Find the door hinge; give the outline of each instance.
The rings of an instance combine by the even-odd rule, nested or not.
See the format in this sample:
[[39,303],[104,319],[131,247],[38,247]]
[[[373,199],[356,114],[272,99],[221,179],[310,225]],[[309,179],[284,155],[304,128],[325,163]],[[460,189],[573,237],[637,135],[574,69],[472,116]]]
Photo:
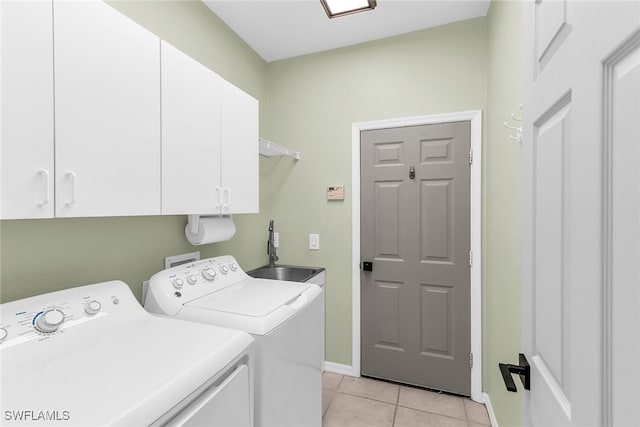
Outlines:
[[469,356],[469,367],[472,368],[473,366],[473,353],[470,353]]
[[474,149],[470,148],[469,153],[469,164],[472,165],[473,161],[473,150]]
[[471,251],[469,251],[469,266],[472,267],[473,265],[473,252]]

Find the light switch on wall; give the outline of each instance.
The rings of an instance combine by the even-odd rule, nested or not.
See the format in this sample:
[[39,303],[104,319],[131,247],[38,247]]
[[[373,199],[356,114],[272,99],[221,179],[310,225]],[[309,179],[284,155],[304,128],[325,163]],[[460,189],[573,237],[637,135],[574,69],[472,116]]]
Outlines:
[[319,240],[319,234],[309,234],[309,249],[312,250],[319,250],[319,245],[320,247]]

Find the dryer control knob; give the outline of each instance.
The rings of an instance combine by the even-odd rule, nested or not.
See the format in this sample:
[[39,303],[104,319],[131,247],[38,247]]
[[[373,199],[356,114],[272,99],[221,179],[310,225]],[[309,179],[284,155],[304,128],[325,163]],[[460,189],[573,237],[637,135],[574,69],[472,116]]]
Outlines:
[[184,281],[180,278],[177,278],[172,281],[172,283],[174,288],[179,289],[184,285]]
[[221,273],[226,274],[228,273],[229,269],[227,266],[223,265],[219,267],[221,268],[220,269]]
[[91,300],[88,304],[85,305],[85,312],[90,315],[94,315],[100,311],[101,309],[101,303],[95,300]]
[[41,332],[46,333],[51,333],[56,331],[61,325],[64,321],[64,314],[61,310],[57,309],[49,309],[40,314],[36,319],[35,325],[35,329]]
[[214,279],[216,275],[216,271],[212,268],[207,268],[202,272],[202,276],[207,280],[210,281],[214,280]]
[[234,272],[238,269],[238,267],[236,263],[232,263],[229,265],[229,269]]
[[8,335],[8,331],[4,328],[0,328],[0,342],[4,341],[4,340]]
[[192,274],[187,277],[187,282],[192,285],[196,284],[196,283],[198,279],[196,275]]

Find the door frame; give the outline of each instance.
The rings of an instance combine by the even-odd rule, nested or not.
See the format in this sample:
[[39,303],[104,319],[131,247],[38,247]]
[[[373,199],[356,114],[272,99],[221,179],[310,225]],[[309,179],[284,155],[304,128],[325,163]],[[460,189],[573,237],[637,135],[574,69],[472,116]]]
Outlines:
[[360,273],[360,175],[360,132],[367,130],[467,121],[471,123],[471,146],[473,157],[470,174],[471,182],[470,194],[471,248],[473,256],[470,273],[471,299],[471,351],[473,355],[473,365],[471,369],[471,397],[474,401],[483,402],[482,389],[482,317],[481,313],[482,263],[481,243],[482,221],[482,110],[471,110],[459,112],[352,123],[352,298],[352,358],[351,375],[359,377],[361,373],[361,303],[360,292],[361,288]]

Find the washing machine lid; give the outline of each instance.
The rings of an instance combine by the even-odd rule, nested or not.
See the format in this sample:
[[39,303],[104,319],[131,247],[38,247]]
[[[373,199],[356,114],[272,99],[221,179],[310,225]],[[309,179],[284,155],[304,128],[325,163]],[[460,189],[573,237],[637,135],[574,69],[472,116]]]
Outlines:
[[206,323],[241,330],[256,336],[265,336],[306,308],[313,301],[321,295],[322,289],[314,284],[291,282],[252,278],[188,302],[184,305],[176,317],[190,321]]
[[295,300],[303,294],[312,285],[303,283],[261,279],[249,279],[237,284],[189,302],[184,306],[253,317],[264,317]]

